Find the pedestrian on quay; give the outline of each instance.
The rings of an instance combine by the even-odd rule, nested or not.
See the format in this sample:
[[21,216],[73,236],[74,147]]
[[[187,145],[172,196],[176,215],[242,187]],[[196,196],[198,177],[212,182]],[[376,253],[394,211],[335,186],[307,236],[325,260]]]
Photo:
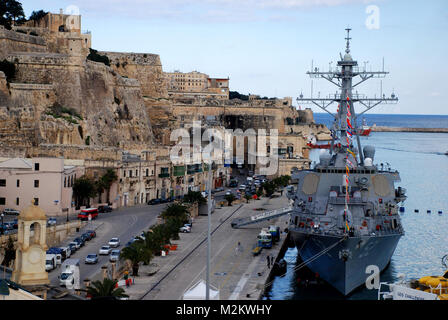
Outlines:
[[267,258],[267,266],[269,270],[270,268],[271,260],[269,255],[265,258]]
[[271,256],[271,264],[273,267],[274,263],[274,258],[275,257]]

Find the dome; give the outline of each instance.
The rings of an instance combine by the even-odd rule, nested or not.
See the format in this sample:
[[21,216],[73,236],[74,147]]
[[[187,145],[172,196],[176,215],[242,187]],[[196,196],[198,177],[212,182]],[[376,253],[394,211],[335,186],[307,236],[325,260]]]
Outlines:
[[47,218],[45,212],[39,207],[35,205],[34,204],[34,200],[30,203],[32,204],[20,212],[19,219],[27,221],[34,220],[45,220],[46,222]]
[[350,54],[348,53],[347,52],[344,56],[344,61],[352,61],[353,60]]

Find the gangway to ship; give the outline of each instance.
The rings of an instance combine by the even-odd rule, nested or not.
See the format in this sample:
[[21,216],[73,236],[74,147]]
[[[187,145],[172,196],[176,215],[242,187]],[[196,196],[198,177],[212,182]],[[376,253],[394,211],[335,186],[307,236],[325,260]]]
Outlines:
[[247,225],[253,224],[272,219],[288,214],[292,211],[292,207],[286,207],[284,208],[266,211],[253,216],[233,220],[231,224],[232,228],[238,228]]

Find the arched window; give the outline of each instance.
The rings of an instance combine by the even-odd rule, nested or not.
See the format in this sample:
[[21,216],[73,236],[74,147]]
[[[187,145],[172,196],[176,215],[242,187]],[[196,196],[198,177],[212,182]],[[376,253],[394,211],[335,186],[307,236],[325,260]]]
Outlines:
[[[30,245],[34,244],[38,244],[40,243],[41,227],[39,223],[37,221],[30,226],[30,234],[29,243]],[[31,235],[31,232],[33,232],[33,235]]]

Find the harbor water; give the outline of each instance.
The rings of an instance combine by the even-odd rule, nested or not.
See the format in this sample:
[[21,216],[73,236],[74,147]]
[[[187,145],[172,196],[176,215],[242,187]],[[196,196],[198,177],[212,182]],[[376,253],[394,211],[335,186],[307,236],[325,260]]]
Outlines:
[[[388,267],[380,276],[380,282],[390,282],[397,281],[400,273],[405,274],[407,279],[416,278],[427,275],[441,275],[445,270],[441,262],[441,258],[448,253],[448,193],[446,185],[448,181],[448,156],[444,154],[448,149],[448,134],[442,133],[372,132],[370,137],[361,137],[362,146],[371,145],[376,147],[375,164],[389,165],[400,172],[402,182],[397,185],[407,189],[407,199],[404,204],[405,212],[400,213],[405,234],[400,241]],[[347,299],[356,300],[377,300],[377,290],[367,290],[364,285],[345,297],[328,284],[314,281],[318,279],[306,267],[297,271],[294,267],[301,262],[295,247],[286,251],[284,259],[288,262],[288,271],[283,277],[276,277],[266,294],[265,299],[280,300],[326,299],[331,300]],[[390,121],[390,115],[372,115],[370,119],[375,118],[375,122],[371,122],[366,115],[368,125],[376,124],[400,127],[439,128],[448,128],[448,116],[393,116],[395,121]],[[315,122],[329,125],[331,120],[329,115],[315,114]],[[320,152],[329,152],[321,150],[313,150],[310,156],[311,160],[318,161]]]

